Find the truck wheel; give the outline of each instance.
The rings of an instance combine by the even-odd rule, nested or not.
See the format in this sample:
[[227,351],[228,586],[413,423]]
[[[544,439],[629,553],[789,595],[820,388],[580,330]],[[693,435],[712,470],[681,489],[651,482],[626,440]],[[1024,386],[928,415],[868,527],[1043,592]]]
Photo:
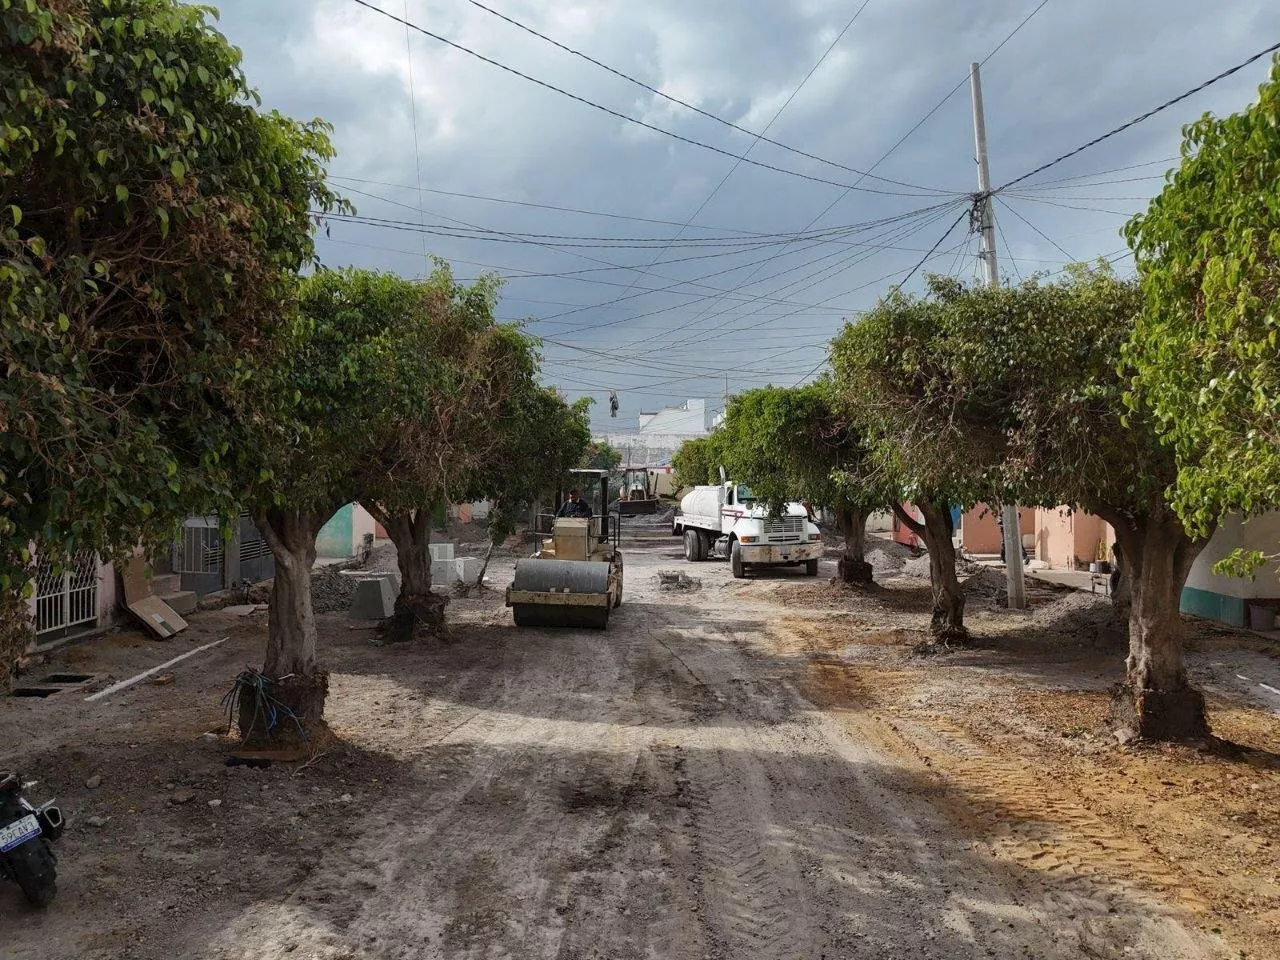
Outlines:
[[745,567],[741,553],[741,548],[739,542],[735,540],[732,544],[730,554],[730,567],[733,578],[741,579],[745,577]]
[[686,529],[684,532],[684,551],[686,560],[690,562],[694,562],[698,559],[697,542],[697,535],[696,531]]
[[819,567],[819,560],[815,558],[805,561],[805,571],[806,575],[812,577],[817,576]]

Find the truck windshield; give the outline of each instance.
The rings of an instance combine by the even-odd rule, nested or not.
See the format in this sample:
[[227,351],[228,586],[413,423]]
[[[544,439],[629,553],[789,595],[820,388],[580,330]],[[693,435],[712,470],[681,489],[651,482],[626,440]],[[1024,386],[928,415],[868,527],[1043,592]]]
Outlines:
[[739,504],[750,504],[755,502],[756,496],[749,486],[743,484],[739,484],[736,489],[736,502]]

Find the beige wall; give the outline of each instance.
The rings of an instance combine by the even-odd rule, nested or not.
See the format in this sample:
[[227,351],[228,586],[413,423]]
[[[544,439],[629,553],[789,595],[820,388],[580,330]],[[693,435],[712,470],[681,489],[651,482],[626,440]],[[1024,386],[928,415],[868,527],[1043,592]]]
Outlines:
[[1036,510],[1034,557],[1047,564],[1049,568],[1065,570],[1086,569],[1095,558],[1099,540],[1103,542],[1108,560],[1110,560],[1114,534],[1109,525],[1098,516],[1064,506]]

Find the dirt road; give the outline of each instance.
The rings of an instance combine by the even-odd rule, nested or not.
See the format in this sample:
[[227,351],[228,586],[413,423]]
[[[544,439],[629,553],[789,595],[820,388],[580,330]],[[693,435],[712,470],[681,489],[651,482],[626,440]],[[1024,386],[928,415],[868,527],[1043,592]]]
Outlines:
[[[308,766],[250,770],[224,766],[225,742],[201,735],[219,723],[217,699],[241,663],[259,658],[265,624],[215,612],[196,618],[189,636],[166,645],[118,639],[67,653],[51,666],[122,675],[213,637],[233,638],[161,687],[144,684],[92,706],[77,697],[0,704],[4,755],[60,796],[74,822],[62,845],[60,898],[43,917],[26,910],[13,887],[0,888],[0,955],[9,958],[204,958],[222,960],[448,958],[752,958],[1144,957],[1165,960],[1243,955],[1175,896],[1120,871],[1067,869],[1012,853],[998,838],[1035,820],[1009,807],[1000,823],[955,812],[986,803],[976,785],[945,777],[888,740],[874,693],[855,710],[823,680],[837,659],[814,636],[910,648],[925,614],[891,601],[870,617],[813,604],[814,582],[792,572],[746,583],[731,581],[724,564],[685,565],[673,539],[628,544],[626,600],[607,632],[516,630],[495,594],[452,604],[453,633],[445,643],[377,649],[340,616],[321,617],[332,681],[328,718],[337,741]],[[663,593],[655,572],[679,567],[703,579],[697,591]],[[886,684],[901,689],[903,675],[881,667]],[[1031,833],[1052,848],[1052,824]],[[494,569],[497,587],[511,574],[508,561]],[[91,790],[82,781],[96,771],[104,783]]]

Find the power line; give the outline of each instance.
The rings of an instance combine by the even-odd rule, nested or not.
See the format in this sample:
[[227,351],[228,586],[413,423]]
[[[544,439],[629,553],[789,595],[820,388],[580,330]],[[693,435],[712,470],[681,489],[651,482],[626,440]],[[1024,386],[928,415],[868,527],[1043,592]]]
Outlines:
[[621,120],[640,126],[678,141],[745,162],[763,169],[830,186],[890,196],[927,196],[950,195],[955,192],[932,190],[925,192],[908,193],[880,190],[867,187],[854,187],[845,183],[803,173],[749,158],[725,149],[690,138],[631,116],[532,76],[380,8],[368,0],[351,0],[356,4],[410,28],[430,38],[509,73]]
[[[949,92],[909,130],[872,164],[865,175],[869,175],[905,142],[963,86],[968,82],[968,75]],[[1016,35],[1023,29],[1027,23],[1047,5],[1048,0],[1041,1],[1025,16],[1003,40],[993,48],[981,62],[985,64]],[[852,192],[861,181],[861,177],[832,201],[803,227],[802,231],[809,230]],[[743,285],[759,272],[758,268],[739,287]],[[696,322],[702,316],[701,312],[692,322]]]
[[1047,235],[1028,219],[1001,197],[997,197],[1002,206],[1034,231],[1038,235],[1049,243],[1065,256],[1069,262],[1076,260],[1059,244]]
[[[793,154],[875,180],[893,185],[919,190],[938,192],[933,188],[874,175],[839,162],[829,160],[765,136],[764,132],[755,132],[683,100],[560,42],[517,20],[489,7],[477,0],[466,0],[472,5],[570,54],[594,65],[661,98],[685,108],[713,121]],[[836,39],[837,43],[871,0],[866,0]]]
[[[762,131],[705,197],[677,233],[678,238],[697,218],[731,178],[762,138],[772,127],[803,89],[871,1],[865,0],[862,4],[783,103],[775,112]],[[654,257],[655,261],[669,249],[669,244]],[[648,267],[638,272],[637,277],[648,272]]]
[[[1162,164],[1170,165],[1180,162],[1181,157],[1176,156],[1171,158],[1165,158],[1121,166],[1091,173],[1063,177],[1028,186],[1023,189],[1049,189],[1051,184],[1061,184],[1079,180],[1137,169]],[[1164,175],[1152,175],[1158,178]],[[1145,177],[1139,179],[1149,179]]]
[[1010,181],[996,189],[993,193],[998,193],[1016,184],[1024,181],[1146,120],[1200,92],[1215,83],[1232,75],[1267,55],[1280,50],[1280,41],[1179,95],[1062,155]]
[[908,272],[907,276],[897,283],[897,287],[903,287],[914,275],[933,255],[960,222],[971,213],[967,206],[934,245],[929,252]]
[[[951,205],[941,205],[941,210],[924,210],[911,217],[898,218],[899,226],[893,226],[890,231],[893,241],[911,233],[942,215],[941,211]],[[749,282],[742,283],[734,288],[735,292],[742,291],[749,286],[775,279],[833,258],[844,256],[844,251],[836,251],[826,255]],[[693,318],[673,328],[661,330],[652,334],[630,341],[625,345],[629,348],[657,340],[662,340],[680,328],[687,330],[706,314],[704,310]],[[651,353],[688,343],[706,339],[706,335],[721,329],[732,320],[717,325],[699,330],[696,336],[664,342],[661,346],[647,351]],[[824,271],[819,270],[799,279],[775,288],[767,293],[750,297],[748,302],[754,301],[766,304],[772,299],[772,295],[805,282]],[[866,259],[876,251],[876,246],[854,254],[834,268],[838,272],[862,259]],[[761,262],[769,262],[804,251],[796,250],[791,252],[771,255]],[[904,226],[920,216],[925,216],[917,226],[903,234]],[[709,305],[717,298],[711,297],[701,298]],[[808,289],[822,281],[817,280],[800,289]],[[782,316],[791,316],[800,310],[796,309]],[[886,233],[881,233],[877,240],[886,239]],[[728,311],[723,311],[719,314],[713,315],[710,319],[714,319]],[[837,295],[821,302],[825,303],[842,295]],[[741,329],[754,329],[758,324]],[[751,265],[744,263],[743,267]],[[758,268],[753,274],[758,273]]]
[[[911,268],[906,277],[894,284],[901,289],[914,275],[933,255],[955,228],[970,212],[967,208],[948,228],[934,245],[930,253]],[[797,387],[821,368],[831,358],[831,348],[829,344],[827,351],[817,365],[803,375],[791,386]],[[969,243],[969,237],[965,236],[964,244]]]
[[[772,317],[745,326],[741,325],[741,318],[733,317],[699,331],[697,335],[662,344],[645,352],[651,353],[677,346],[690,345],[706,341],[718,332],[732,325],[736,332],[747,332],[789,316],[794,316],[800,310],[794,310],[780,317]],[[772,291],[774,293],[802,284],[796,292],[802,292],[835,277],[853,266],[867,261],[876,251],[870,250],[855,254],[832,267],[822,268]],[[928,219],[898,230],[898,236],[911,235],[920,231],[945,215],[943,211],[939,211]],[[901,271],[893,271],[888,274],[833,295],[828,300],[842,298],[895,275]],[[725,316],[729,311],[723,310],[708,319]]]
[[[444,196],[589,216],[635,222],[679,227],[683,225],[682,221],[649,218],[529,201],[524,201],[478,194],[423,187],[423,192]],[[409,190],[417,190],[412,185],[362,178],[347,177],[330,174],[326,179],[340,183],[355,183]],[[738,233],[748,237],[758,231],[716,226],[689,224],[689,229],[716,230],[727,233]],[[397,202],[387,198],[377,197],[391,203]],[[348,187],[340,187],[355,192],[360,192]]]
[[1020,284],[1024,281],[1023,277],[1020,270],[1017,265],[1017,259],[1012,256],[1011,248],[1006,233],[997,221],[996,223],[996,231],[1000,239],[1004,243],[1007,259],[1011,262]]

